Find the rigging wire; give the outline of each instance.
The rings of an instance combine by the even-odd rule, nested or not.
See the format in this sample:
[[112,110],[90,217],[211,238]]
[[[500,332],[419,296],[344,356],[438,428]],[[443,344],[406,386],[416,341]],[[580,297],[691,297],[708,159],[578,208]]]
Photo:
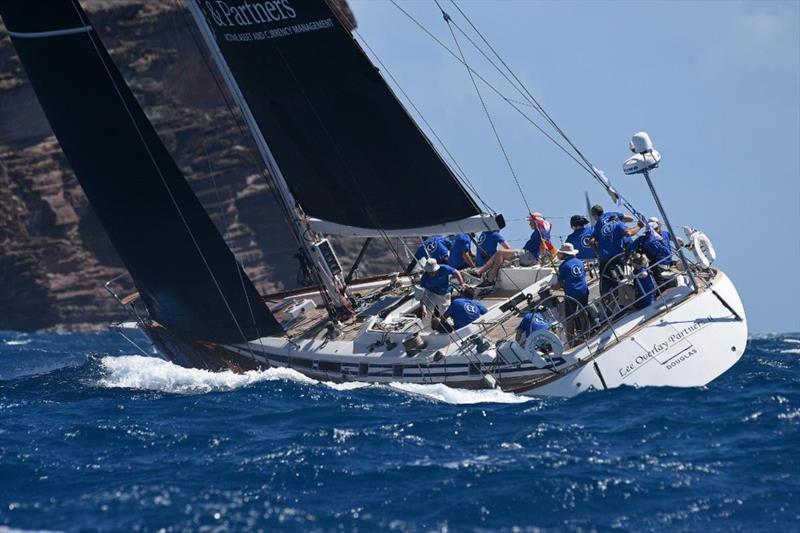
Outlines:
[[528,213],[533,213],[531,209],[521,185],[512,165],[508,154],[498,132],[493,119],[487,107],[484,99],[470,68],[468,66],[465,56],[451,24],[451,17],[446,13],[437,0],[433,0],[440,10],[450,32],[463,63],[467,68],[467,72],[479,99],[487,119],[490,125],[514,181],[518,189],[524,204]]
[[636,216],[640,216],[634,207],[616,191],[602,174],[589,160],[558,125],[547,112],[491,44],[472,22],[466,14],[458,5],[455,0],[450,0],[454,6],[501,63],[521,88],[524,92],[523,97],[527,96],[527,99],[533,104],[535,109],[540,113],[551,126],[569,145],[583,162],[591,175],[617,200],[622,200],[624,205],[628,209]]
[[[510,99],[478,72],[468,65],[465,65],[472,73],[496,94],[500,98],[505,101],[542,134],[585,171],[594,177],[597,177],[590,166],[587,165],[572,153],[556,139],[523,111],[519,107],[514,100]],[[464,64],[461,58],[418,20],[394,0],[389,0],[391,4],[395,7],[425,34],[454,58],[458,62]],[[523,104],[532,108],[532,104]]]

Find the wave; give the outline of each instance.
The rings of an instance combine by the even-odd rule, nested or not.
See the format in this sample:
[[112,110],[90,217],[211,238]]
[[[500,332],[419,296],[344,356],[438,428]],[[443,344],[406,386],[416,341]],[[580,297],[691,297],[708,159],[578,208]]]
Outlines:
[[100,364],[104,374],[97,382],[101,387],[137,389],[180,394],[199,394],[217,391],[229,391],[249,386],[261,382],[281,380],[294,382],[305,385],[319,385],[340,391],[348,391],[365,388],[392,390],[428,398],[436,401],[453,404],[502,403],[522,403],[533,399],[497,390],[474,390],[454,389],[441,384],[414,384],[392,383],[388,387],[358,382],[335,383],[315,380],[292,369],[278,368],[240,373],[229,371],[218,372],[182,367],[162,359],[135,355],[121,356],[107,356],[100,359]]
[[455,389],[442,384],[432,384],[390,383],[390,387],[395,390],[422,396],[442,402],[453,404],[503,403],[524,403],[534,398],[504,392],[497,389],[474,390],[460,389]]
[[150,390],[170,393],[191,394],[233,390],[264,381],[286,380],[307,384],[317,384],[316,380],[311,379],[293,370],[284,368],[272,368],[261,371],[250,371],[243,373],[236,373],[231,371],[213,372],[206,370],[182,367],[161,359],[136,355],[104,357],[99,361],[105,374],[98,382],[100,386],[112,388],[124,388]]
[[780,353],[785,354],[800,354],[800,348],[793,348],[791,349],[786,349],[780,350]]
[[4,344],[8,346],[21,346],[29,344],[32,342],[32,339],[20,339],[18,340],[10,340],[4,341]]

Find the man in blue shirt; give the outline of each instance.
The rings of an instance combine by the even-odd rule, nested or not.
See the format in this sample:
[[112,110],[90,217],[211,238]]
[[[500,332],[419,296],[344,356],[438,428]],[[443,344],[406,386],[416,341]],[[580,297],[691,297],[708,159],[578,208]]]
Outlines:
[[545,307],[539,306],[534,310],[526,313],[516,329],[516,340],[520,345],[525,346],[527,339],[534,331],[550,329],[551,324],[545,317]]
[[[520,266],[527,267],[538,264],[544,240],[536,224],[536,218],[545,219],[540,213],[531,213],[528,218],[532,232],[530,237],[521,250],[513,250],[501,236],[503,249],[496,251],[498,245],[494,244],[492,250],[496,250],[491,257],[482,264],[481,259],[481,242],[479,237],[478,244],[478,264],[480,268],[475,272],[481,276],[487,273],[487,283],[494,283],[501,267],[508,261],[519,259]],[[494,233],[500,236],[499,232],[483,232],[481,238],[486,234]],[[489,241],[491,235],[487,235],[484,241]]]
[[503,249],[510,250],[510,247],[504,237],[496,230],[491,231],[485,231],[480,234],[477,240],[476,263],[477,267],[482,267],[488,263],[497,252],[498,246],[502,246]]
[[420,286],[425,289],[422,299],[423,306],[428,316],[435,316],[437,309],[442,312],[450,306],[450,293],[452,289],[450,285],[450,277],[455,276],[459,282],[462,288],[466,287],[462,276],[457,270],[447,265],[439,265],[435,259],[426,259],[423,267],[424,272],[420,280]]
[[650,305],[654,302],[656,295],[656,282],[651,272],[648,267],[648,260],[646,256],[642,254],[637,253],[632,256],[631,262],[633,269],[633,276],[635,292],[635,298],[634,307],[637,309],[642,309]]
[[570,225],[573,231],[566,239],[566,242],[572,244],[578,252],[577,258],[583,260],[597,259],[597,254],[590,245],[590,241],[593,233],[593,228],[589,225],[589,221],[583,216],[579,215],[573,215],[570,220]]
[[624,263],[624,255],[626,244],[630,242],[630,238],[638,232],[644,225],[640,220],[635,227],[628,228],[623,221],[633,221],[632,217],[622,215],[622,213],[604,213],[601,205],[595,205],[592,209],[592,215],[597,221],[589,244],[598,252],[599,270],[601,274],[600,285],[601,294],[607,294],[618,286],[619,282],[617,276]]
[[425,238],[416,250],[414,256],[406,268],[405,273],[409,274],[414,270],[415,266],[424,259],[431,258],[435,259],[440,264],[447,263],[450,250],[452,244],[450,240],[440,235],[436,235]]
[[[671,233],[667,229],[662,227],[658,218],[654,216],[648,217],[648,225],[652,228],[668,243],[672,246],[674,246],[672,239]],[[684,244],[683,240],[676,236],[677,246],[683,246]]]
[[584,262],[577,258],[578,250],[570,243],[566,243],[558,250],[558,257],[561,262],[558,269],[558,281],[554,289],[563,288],[565,295],[565,316],[568,320],[566,326],[568,338],[574,337],[576,322],[577,318],[585,326],[585,313],[581,312],[580,316],[575,315],[580,304],[582,312],[588,304],[589,291],[586,279]]
[[[451,332],[462,328],[475,321],[482,315],[488,312],[488,309],[479,302],[475,300],[475,292],[473,288],[467,287],[462,292],[462,296],[453,300],[446,312],[442,315],[441,320],[432,320],[433,329],[442,332]],[[447,320],[452,319],[452,326]]]
[[458,270],[476,266],[475,261],[471,252],[471,240],[469,235],[465,233],[458,233],[451,238],[452,244],[448,261],[448,265]]
[[668,274],[670,268],[672,264],[672,248],[667,240],[662,235],[657,232],[652,223],[647,226],[645,234],[637,238],[633,246],[633,250],[637,252],[645,255],[651,265],[650,270],[660,293],[662,289],[672,287],[676,285],[676,280]]

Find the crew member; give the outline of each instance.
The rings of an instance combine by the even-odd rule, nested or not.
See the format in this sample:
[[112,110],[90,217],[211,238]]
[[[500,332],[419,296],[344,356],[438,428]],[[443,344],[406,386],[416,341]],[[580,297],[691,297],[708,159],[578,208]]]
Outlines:
[[[472,287],[468,287],[462,290],[461,297],[454,299],[440,319],[436,318],[432,319],[432,326],[434,330],[448,333],[462,328],[470,324],[476,320],[482,315],[488,312],[487,308],[479,302],[475,300],[475,291]],[[452,324],[448,321],[452,318]]]
[[616,219],[623,222],[633,222],[634,218],[633,217],[620,212],[605,212],[601,204],[595,204],[591,209],[591,215],[594,222],[593,231],[593,238],[599,231],[603,224],[612,219]]
[[521,267],[528,267],[538,264],[542,253],[548,253],[553,247],[549,240],[550,223],[546,221],[540,213],[536,212],[529,215],[528,219],[530,227],[533,230],[530,237],[521,250],[512,249],[504,242],[504,248],[494,253],[490,260],[481,266],[476,272],[480,277],[487,273],[486,277],[489,284],[495,282],[500,269],[506,262],[518,259]]
[[596,205],[591,210],[597,221],[589,244],[598,252],[599,270],[601,274],[600,285],[601,294],[606,294],[618,286],[618,282],[615,271],[622,267],[624,260],[623,254],[626,245],[630,240],[644,225],[640,220],[636,226],[629,228],[623,223],[634,219],[618,213],[603,213],[602,206]]
[[[653,228],[666,242],[672,244],[672,235],[667,229],[662,227],[658,218],[654,216],[648,217],[648,222],[649,226]],[[676,236],[675,238],[679,247],[684,245],[683,240]]]
[[[561,262],[558,268],[558,281],[553,288],[563,288],[565,295],[565,315],[567,319],[566,327],[568,338],[573,338],[575,333],[576,313],[580,304],[582,310],[588,306],[589,291],[583,261],[577,258],[578,251],[572,244],[567,242],[562,245],[558,252],[558,257]],[[581,313],[581,322],[585,323],[585,313]]]
[[635,298],[634,307],[637,309],[642,309],[652,304],[656,296],[656,283],[652,274],[648,266],[649,262],[646,256],[642,254],[636,253],[631,257],[631,262],[633,269],[633,276],[635,292]]
[[480,234],[477,240],[476,253],[476,265],[482,268],[493,258],[498,250],[499,245],[502,251],[511,251],[511,247],[503,236],[496,230],[485,231]]
[[669,275],[669,270],[672,264],[672,249],[668,241],[660,234],[657,231],[654,224],[650,222],[643,235],[639,236],[634,243],[633,250],[646,256],[651,266],[650,269],[659,292],[664,288],[675,286],[676,280]]
[[450,304],[450,294],[452,290],[450,283],[451,276],[455,276],[462,288],[466,287],[463,279],[460,273],[455,269],[447,265],[439,265],[437,261],[431,258],[426,260],[423,268],[424,272],[420,280],[420,286],[425,289],[422,299],[423,308],[426,312],[426,316],[435,316],[437,309],[440,313],[448,308]]
[[526,313],[516,330],[516,335],[515,339],[520,345],[524,346],[528,338],[533,332],[541,330],[547,330],[551,325],[549,321],[545,318],[546,309],[542,306],[539,306],[532,311]]
[[416,250],[414,256],[406,268],[405,273],[410,274],[421,260],[428,258],[434,258],[438,263],[442,264],[447,263],[451,245],[450,240],[440,235],[436,235],[425,238]]
[[469,235],[465,233],[458,233],[451,238],[452,245],[449,256],[448,265],[458,270],[470,267],[476,267],[474,257],[471,252],[471,240]]
[[570,225],[573,230],[571,234],[566,237],[566,242],[572,244],[577,251],[577,258],[583,260],[597,259],[597,254],[590,245],[590,241],[592,236],[593,230],[589,224],[589,220],[585,217],[581,215],[573,215],[570,219]]

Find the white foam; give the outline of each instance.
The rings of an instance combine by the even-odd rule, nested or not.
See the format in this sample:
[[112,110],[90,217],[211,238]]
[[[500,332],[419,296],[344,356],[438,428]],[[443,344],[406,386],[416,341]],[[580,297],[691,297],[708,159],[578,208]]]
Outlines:
[[[248,386],[259,382],[281,380],[310,385],[321,385],[340,391],[348,391],[373,386],[362,382],[347,382],[343,383],[321,382],[306,376],[292,369],[275,367],[266,370],[237,373],[231,371],[217,372],[182,367],[161,359],[136,355],[103,357],[100,361],[105,375],[97,382],[100,386],[112,388],[126,388],[184,394],[192,394],[232,390]],[[426,397],[437,401],[452,404],[505,403],[524,403],[533,398],[503,392],[499,390],[476,390],[454,389],[441,384],[434,385],[393,383],[388,386],[394,390]]]
[[442,402],[453,404],[503,403],[523,403],[531,400],[532,398],[505,392],[495,389],[476,390],[454,389],[442,384],[431,384],[391,383],[389,387],[400,391],[423,396]]
[[786,338],[782,340],[785,341],[783,342],[794,344],[800,344],[800,339],[788,338]]
[[104,357],[100,361],[106,375],[98,381],[99,385],[112,388],[127,388],[176,393],[202,393],[221,390],[233,390],[263,381],[286,380],[306,384],[315,384],[319,382],[288,368],[272,368],[262,371],[250,371],[243,373],[236,373],[229,371],[215,372],[199,369],[185,368],[158,358],[132,355],[128,356]]
[[785,354],[800,354],[800,348],[793,348],[791,349],[786,349],[780,350],[780,353]]
[[32,342],[32,339],[23,339],[21,340],[12,340],[4,341],[5,344],[9,346],[17,346],[26,345]]

